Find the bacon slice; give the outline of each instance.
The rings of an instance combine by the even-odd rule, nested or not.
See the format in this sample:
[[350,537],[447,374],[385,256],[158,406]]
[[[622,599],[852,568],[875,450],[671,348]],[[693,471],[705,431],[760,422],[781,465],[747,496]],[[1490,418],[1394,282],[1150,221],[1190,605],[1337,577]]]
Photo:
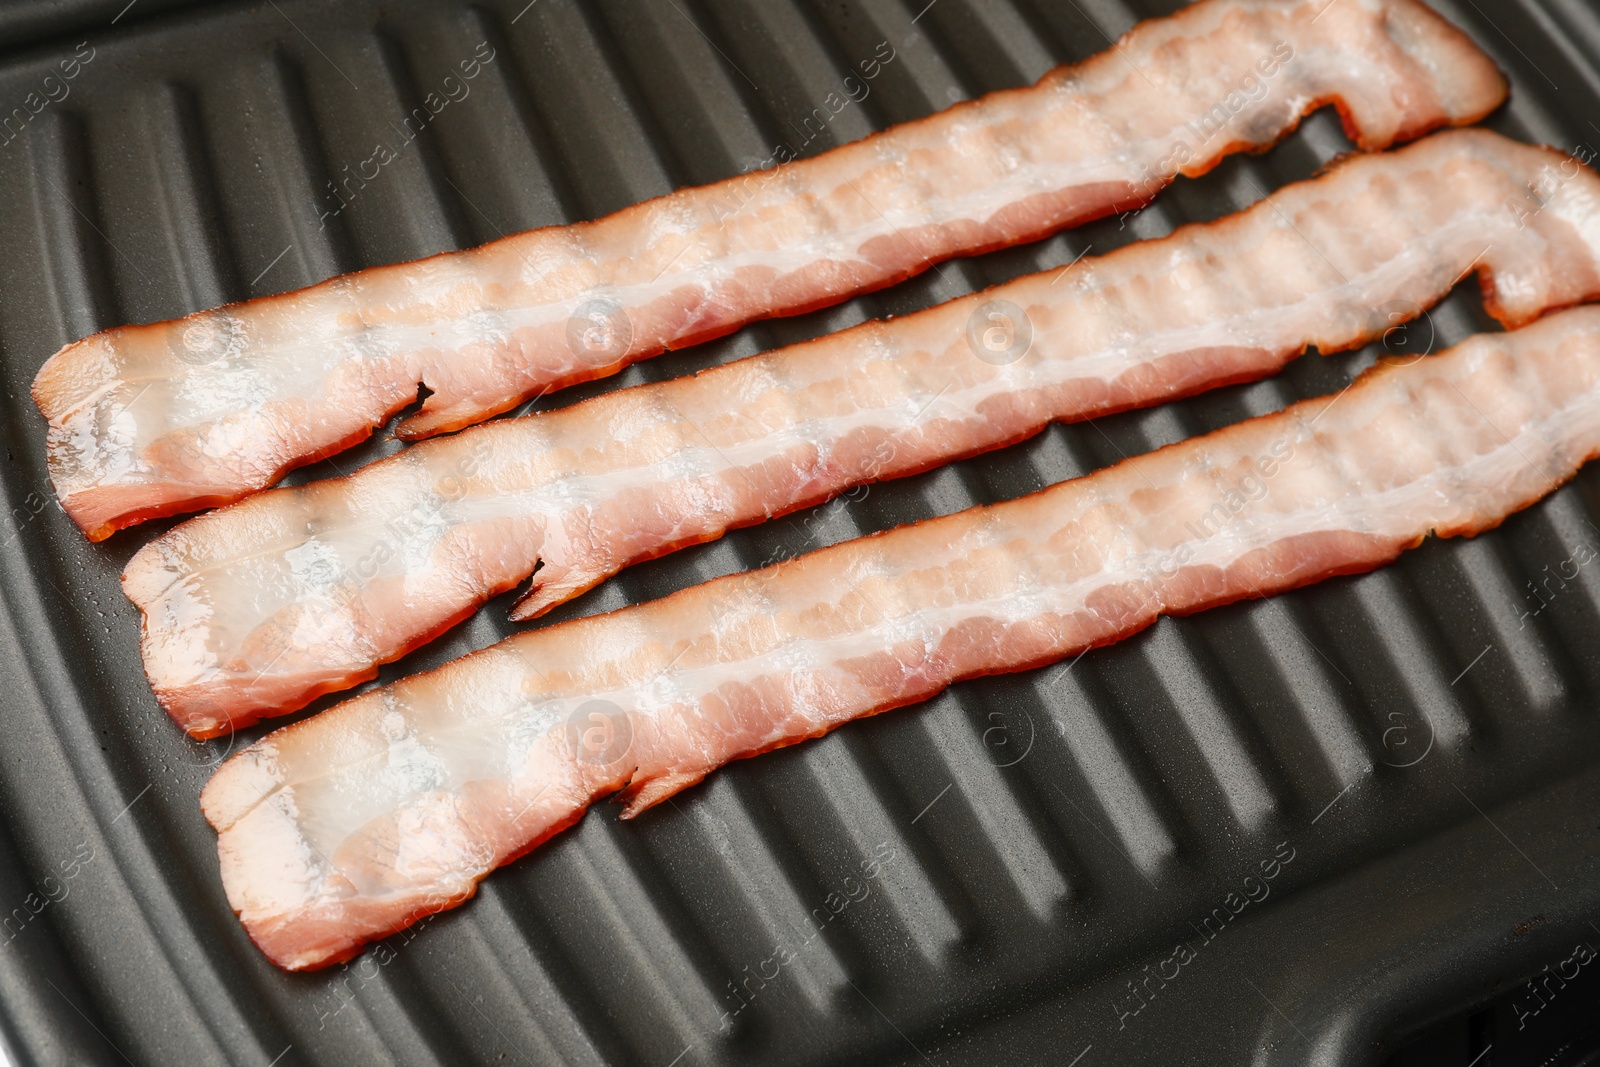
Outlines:
[[[145,669],[162,704],[190,733],[209,737],[361,681],[539,569],[516,614],[531,618],[633,563],[826,498],[860,482],[909,474],[1035,434],[1050,420],[1080,419],[1272,373],[1311,343],[1328,352],[1360,344],[1418,313],[1474,268],[1484,271],[1489,307],[1509,325],[1600,294],[1600,177],[1562,155],[1471,129],[1441,134],[1395,153],[1356,157],[1320,178],[1284,189],[1243,213],[886,323],[877,322],[678,380],[610,394],[557,412],[487,426],[416,446],[347,478],[268,492],[184,524],[143,548],[127,566],[123,587],[144,613]],[[1006,301],[1024,330],[984,316]],[[1013,341],[991,353],[984,340]]]
[[145,519],[223,504],[275,483],[287,470],[354,445],[416,398],[420,382],[433,392],[397,432],[407,440],[462,428],[548,390],[615,372],[635,360],[727,333],[750,320],[811,310],[907,278],[940,260],[1014,244],[1150,200],[1176,173],[1202,174],[1230,152],[1268,147],[1322,103],[1336,103],[1352,136],[1364,147],[1384,147],[1443,125],[1476,122],[1504,99],[1505,81],[1472,42],[1415,0],[1205,0],[1176,15],[1136,26],[1114,51],[1048,75],[1034,87],[997,93],[805,161],[671,194],[593,222],[536,230],[472,250],[336,278],[311,288],[150,325],[116,328],[64,347],[40,370],[32,393],[50,425],[49,472],[63,506],[93,541]]
[[201,796],[206,816],[217,829],[224,888],[255,942],[281,967],[312,968],[352,955],[362,943],[471,896],[479,879],[574,822],[593,800],[622,789],[629,817],[694,783],[725,762],[818,736],[852,719],[923,700],[960,679],[1039,666],[1130,635],[1157,619],[1381,566],[1428,536],[1472,536],[1544,496],[1600,452],[1600,306],[1565,311],[1515,333],[1475,337],[1446,354],[1382,366],[1336,397],[1317,398],[1021,498],[851,541],[770,568],[705,583],[657,601],[534,631],[353,700],[266,736],[221,767]]

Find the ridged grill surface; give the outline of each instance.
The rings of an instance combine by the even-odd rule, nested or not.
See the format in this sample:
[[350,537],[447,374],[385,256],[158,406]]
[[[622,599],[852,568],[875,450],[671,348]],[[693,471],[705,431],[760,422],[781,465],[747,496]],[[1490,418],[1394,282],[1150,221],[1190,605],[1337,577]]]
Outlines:
[[[0,148],[0,368],[5,520],[0,530],[0,920],[0,1036],[18,1063],[641,1064],[1377,1062],[1400,1036],[1561,960],[1600,908],[1600,722],[1600,559],[1600,476],[1593,471],[1475,542],[1430,544],[1380,572],[1159,625],[1070,665],[957,686],[942,697],[725,770],[629,825],[604,804],[552,843],[486,881],[476,900],[325,974],[281,974],[253,949],[226,904],[196,794],[231,742],[188,743],[157,707],[139,669],[137,615],[116,583],[123,563],[162,523],[90,547],[53,504],[29,382],[55,348],[101,327],[155,320],[610,210],[761,164],[884,41],[895,58],[802,149],[806,155],[1086,57],[1171,0],[498,0],[196,5],[21,4],[0,16],[0,116],[21,105],[83,40],[96,51],[69,88]],[[807,511],[627,571],[538,625],[613,608],[874,530],[1012,497],[1179,439],[1343,387],[1376,353],[1302,358],[1275,380],[1083,425]],[[1151,208],[1030,246],[956,263],[839,308],[758,326],[541,401],[544,407],[676,375],[964,293],[1236,210],[1350,149],[1326,111],[1276,150],[1176,185]],[[1514,98],[1489,124],[1514,137],[1567,147],[1600,144],[1600,20],[1582,0],[1437,0],[1513,76]],[[437,643],[384,670],[387,681],[509,635],[506,596]],[[1441,347],[1493,326],[1469,284],[1396,343]],[[409,141],[403,123],[483,42],[495,57]],[[291,479],[335,476],[399,447],[383,436]],[[350,198],[331,191],[382,146],[395,157]]]

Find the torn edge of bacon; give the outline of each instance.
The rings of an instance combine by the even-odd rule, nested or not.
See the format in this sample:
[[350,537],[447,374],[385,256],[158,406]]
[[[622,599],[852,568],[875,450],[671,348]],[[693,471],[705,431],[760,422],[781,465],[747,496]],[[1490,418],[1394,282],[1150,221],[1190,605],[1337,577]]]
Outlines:
[[348,448],[429,389],[424,406],[398,429],[409,440],[461,428],[559,387],[610,374],[636,360],[722,334],[752,320],[814,309],[909,277],[944,259],[1024,242],[1149,200],[1177,174],[1201,174],[1231,152],[1265,148],[1287,134],[1308,111],[1332,102],[1359,145],[1381,148],[1447,124],[1469,124],[1499,106],[1507,83],[1474,43],[1416,0],[1204,0],[1174,15],[1138,24],[1112,51],[1049,74],[1033,87],[999,92],[816,156],[653,199],[594,222],[543,228],[474,249],[348,275],[293,293],[253,300],[167,322],[112,329],[66,346],[46,363],[34,382],[33,397],[49,422],[48,470],[63,507],[95,541],[133,523],[228,502],[271,485],[290,469]]
[[[417,445],[346,478],[271,491],[181,525],[135,554],[123,585],[144,616],[143,660],[156,695],[175,720],[197,736],[218,734],[364,680],[538,570],[517,614],[526,618],[578,594],[629,564],[812,504],[862,483],[906,475],[1035,435],[1048,421],[1081,419],[1270,375],[1308,346],[1337,352],[1410,322],[1473,270],[1481,272],[1490,309],[1509,326],[1600,295],[1600,178],[1569,157],[1477,129],[1440,134],[1393,153],[1355,157],[1238,214],[890,321],[872,323],[680,379],[624,390],[566,408]],[[1415,346],[1432,324],[1411,326]]]
[[730,761],[815,737],[862,716],[924,700],[959,680],[1044,665],[1136,633],[1156,620],[1377,567],[1430,536],[1473,536],[1553,491],[1600,451],[1600,306],[1564,311],[1514,333],[1477,336],[1443,354],[1381,364],[1340,394],[1307,401],[1014,500],[847,542],[769,568],[712,581],[652,602],[527,633],[271,733],[223,765],[203,791],[204,812],[217,831],[224,889],[252,938],[276,964],[311,969],[353,955],[362,943],[469,897],[480,878],[576,821],[594,799],[620,791],[631,817]]

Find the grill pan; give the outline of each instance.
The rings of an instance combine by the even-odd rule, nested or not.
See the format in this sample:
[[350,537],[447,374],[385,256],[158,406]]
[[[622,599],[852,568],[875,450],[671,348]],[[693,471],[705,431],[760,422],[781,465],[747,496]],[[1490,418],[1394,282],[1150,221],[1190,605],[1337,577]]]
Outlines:
[[[1576,963],[1600,937],[1600,470],[1472,542],[1431,543],[1381,571],[1157,626],[1074,665],[959,685],[936,699],[728,769],[627,825],[610,805],[484,883],[476,899],[318,975],[279,973],[251,946],[224,899],[197,791],[237,741],[188,742],[157,707],[139,669],[137,615],[116,580],[132,551],[171,522],[153,523],[91,547],[53,503],[29,383],[59,345],[106,326],[159,319],[615,209],[760,163],[884,41],[895,58],[803,148],[806,155],[1100,52],[1139,18],[1172,12],[1175,0],[418,0],[223,4],[29,1],[0,11],[0,117],[21,106],[67,58],[92,48],[64,97],[13,123],[0,147],[0,434],[5,452],[0,568],[0,1045],[14,1064],[298,1064],[1354,1064],[1591,1062],[1600,965]],[[1380,352],[1305,357],[1274,380],[1045,433],[1031,442],[867,491],[629,570],[536,625],[614,608],[860,534],[1019,495],[1176,440],[1341,388]],[[1275,150],[1178,183],[1150,208],[1030,246],[948,264],[887,291],[661,358],[538,402],[548,408],[899,313],[1239,209],[1350,149],[1327,111]],[[1582,0],[1433,0],[1511,74],[1513,100],[1487,123],[1512,137],[1574,149],[1600,145],[1600,15]],[[1385,345],[1419,354],[1492,328],[1471,283]],[[438,642],[384,669],[382,681],[433,666],[511,634],[506,596]],[[495,58],[410,141],[399,126],[483,41]],[[334,476],[399,447],[385,435],[289,480]],[[382,144],[396,156],[350,198],[329,190]]]

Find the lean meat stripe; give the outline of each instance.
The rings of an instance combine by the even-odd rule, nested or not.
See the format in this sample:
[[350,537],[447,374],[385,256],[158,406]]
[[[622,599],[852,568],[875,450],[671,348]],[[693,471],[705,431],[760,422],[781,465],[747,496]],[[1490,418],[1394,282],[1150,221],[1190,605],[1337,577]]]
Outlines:
[[1036,434],[1048,421],[1085,418],[1271,374],[1310,344],[1328,352],[1357,345],[1418,314],[1474,269],[1484,272],[1487,304],[1509,326],[1600,294],[1600,177],[1563,155],[1471,129],[1440,134],[1394,153],[1354,157],[1320,178],[1285,188],[1245,212],[889,322],[876,322],[678,380],[621,391],[550,413],[485,426],[410,448],[348,478],[271,491],[185,523],[142,549],[127,566],[123,587],[143,612],[145,669],[162,704],[191,734],[211,736],[359,682],[538,570],[518,617],[537,615],[633,563],[827,498],[855,484],[912,473]]
[[145,519],[223,504],[271,485],[290,469],[348,448],[416,399],[420,382],[432,393],[398,431],[407,440],[462,428],[554,388],[610,374],[639,359],[726,333],[752,320],[814,309],[904,279],[943,259],[1023,242],[1149,200],[1176,174],[1202,174],[1230,152],[1268,147],[1315,107],[1334,102],[1362,147],[1384,147],[1443,125],[1475,122],[1504,100],[1506,82],[1473,43],[1416,0],[1205,0],[1175,15],[1137,25],[1112,51],[1047,75],[1036,86],[996,93],[823,154],[649,201],[596,221],[530,231],[476,249],[339,277],[310,288],[154,324],[114,328],[66,346],[43,365],[33,395],[49,423],[49,471],[63,507],[93,540]]
[[223,885],[254,941],[281,967],[310,969],[350,956],[364,942],[470,897],[479,879],[577,820],[593,800],[621,790],[631,816],[696,782],[721,764],[820,735],[850,720],[926,699],[959,679],[1044,665],[1138,632],[1162,614],[1183,614],[1382,565],[1429,536],[1473,536],[1549,493],[1600,452],[1600,306],[1563,311],[1515,333],[1477,336],[1447,353],[1378,367],[1340,395],[1311,400],[1024,497],[836,545],[773,567],[709,582],[656,601],[527,633],[274,732],[224,764],[203,791],[204,812],[218,831]]

